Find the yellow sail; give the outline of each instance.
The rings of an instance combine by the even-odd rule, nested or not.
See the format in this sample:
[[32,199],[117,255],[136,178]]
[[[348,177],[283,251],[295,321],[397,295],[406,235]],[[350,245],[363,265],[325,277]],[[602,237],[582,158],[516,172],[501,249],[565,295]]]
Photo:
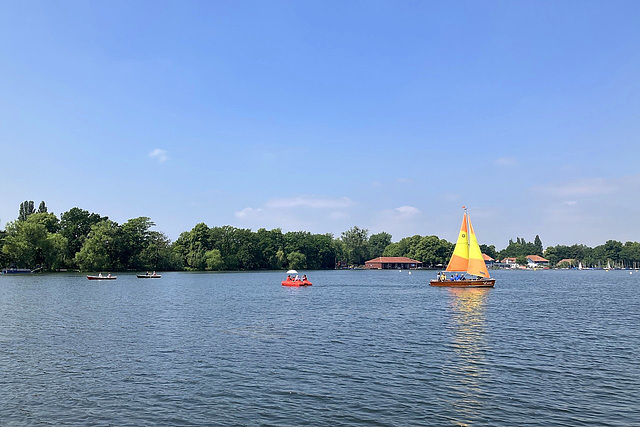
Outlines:
[[467,215],[465,211],[462,224],[454,251],[447,267],[445,271],[467,271],[469,260],[469,245],[467,229]]
[[469,257],[467,269],[467,273],[472,275],[481,276],[486,278],[490,277],[480,248],[472,225],[469,218]]

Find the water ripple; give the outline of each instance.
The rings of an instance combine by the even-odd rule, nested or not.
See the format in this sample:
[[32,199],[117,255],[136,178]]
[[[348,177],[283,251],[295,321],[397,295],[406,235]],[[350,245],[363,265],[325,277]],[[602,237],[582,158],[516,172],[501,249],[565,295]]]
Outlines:
[[427,287],[430,272],[312,272],[314,287],[299,289],[282,288],[278,273],[199,274],[168,273],[153,284],[123,273],[114,283],[89,283],[78,274],[0,277],[0,424],[5,425],[345,425],[540,425],[588,425],[617,426],[640,425],[640,406],[635,398],[640,390],[640,369],[635,358],[640,341],[640,299],[636,291],[640,276],[598,272],[497,272],[498,287],[488,290],[452,290]]

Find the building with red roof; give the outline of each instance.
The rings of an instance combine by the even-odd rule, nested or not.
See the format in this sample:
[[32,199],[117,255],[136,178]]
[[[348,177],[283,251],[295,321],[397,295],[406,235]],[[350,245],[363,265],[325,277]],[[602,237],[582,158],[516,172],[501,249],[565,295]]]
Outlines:
[[575,265],[576,264],[576,260],[574,259],[561,259],[555,264],[558,266],[562,264],[565,264],[571,267]]
[[507,257],[502,260],[502,263],[506,265],[507,268],[517,268],[516,258],[514,257]]
[[548,266],[549,264],[549,260],[537,255],[528,255],[526,257],[528,261],[528,266],[531,267],[539,267]]
[[483,260],[484,260],[487,267],[492,267],[495,261],[493,258],[486,254],[482,253]]
[[366,261],[365,266],[366,269],[404,269],[417,268],[423,265],[420,261],[411,259],[407,257],[379,257],[374,259]]

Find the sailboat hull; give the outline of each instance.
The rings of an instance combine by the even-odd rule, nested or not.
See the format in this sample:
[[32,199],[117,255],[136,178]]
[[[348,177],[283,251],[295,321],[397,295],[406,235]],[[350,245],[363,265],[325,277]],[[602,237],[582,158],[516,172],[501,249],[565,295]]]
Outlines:
[[433,280],[430,281],[430,286],[445,287],[468,288],[483,288],[494,287],[495,283],[495,279],[491,278],[487,278],[489,279],[471,280],[445,281]]

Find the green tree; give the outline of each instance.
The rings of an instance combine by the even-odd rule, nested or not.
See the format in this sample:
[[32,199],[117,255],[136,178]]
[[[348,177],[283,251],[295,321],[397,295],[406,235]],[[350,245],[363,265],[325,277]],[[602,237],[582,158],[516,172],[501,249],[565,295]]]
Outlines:
[[388,233],[384,232],[378,233],[370,236],[368,244],[369,248],[369,256],[372,258],[376,258],[382,256],[386,247],[391,243],[392,236]]
[[636,267],[640,265],[640,243],[634,242],[626,242],[622,248],[620,254],[621,259],[624,261],[625,265],[632,268]]
[[385,249],[383,253],[383,256],[388,257],[397,257],[402,256],[405,252],[406,247],[402,245],[404,244],[402,240],[401,241],[393,243],[393,242],[388,245]]
[[26,221],[26,220],[31,214],[35,213],[34,202],[32,201],[25,201],[20,204],[18,220],[21,221]]
[[140,217],[127,220],[120,228],[120,244],[119,263],[126,268],[142,269],[146,266],[141,258],[142,253],[150,243],[150,228],[156,225],[149,217]]
[[34,268],[39,266],[45,269],[49,269],[54,268],[60,265],[63,258],[66,241],[63,237],[48,232],[45,226],[37,220],[38,218],[31,216],[25,220],[12,222],[7,225],[7,232],[2,249],[6,259],[11,263],[19,267]]
[[289,263],[289,268],[292,269],[301,269],[306,267],[306,257],[304,254],[295,251],[290,253],[287,257],[287,259]]
[[79,252],[90,232],[92,226],[103,220],[107,220],[107,217],[102,217],[98,214],[92,213],[74,206],[68,211],[61,214],[60,223],[60,234],[67,239],[68,244],[66,251],[66,258],[70,266],[74,266],[76,253]]
[[146,245],[139,255],[140,268],[144,270],[181,270],[183,267],[179,257],[175,254],[171,247],[171,243],[167,236],[160,232],[156,231],[150,231],[148,236]]
[[433,267],[445,265],[448,261],[453,251],[454,245],[443,239],[440,239],[436,236],[425,236],[420,238],[418,242],[413,246],[409,252],[412,258],[422,262],[426,266]]
[[5,242],[7,234],[5,230],[0,230],[0,267],[8,267],[10,263],[10,259],[8,254],[3,251],[3,249]]
[[523,238],[518,237],[514,243],[511,239],[509,242],[509,245],[503,250],[499,254],[499,258],[512,257],[517,257],[521,255],[525,256],[532,255],[542,255],[542,243],[539,238],[538,235],[539,246],[534,243],[528,242]]
[[268,269],[279,269],[285,266],[285,258],[283,249],[285,244],[284,237],[280,228],[277,228],[269,231],[261,227],[256,233],[256,243],[258,255],[257,259],[259,268]]
[[535,253],[531,253],[537,255],[542,256],[543,252],[543,245],[539,235],[536,235],[534,241],[534,246],[536,250]]
[[104,220],[92,226],[88,237],[85,241],[81,249],[75,256],[75,261],[81,270],[90,271],[118,270],[123,267],[119,263],[119,258],[121,234],[118,224],[110,220]]
[[49,233],[58,233],[60,230],[60,222],[56,216],[52,213],[42,212],[37,212],[29,216],[26,221],[42,224]]
[[48,211],[48,210],[44,201],[41,201],[39,205],[37,213],[47,213]]
[[350,229],[342,233],[341,237],[349,264],[356,265],[363,265],[368,258],[368,229],[361,229],[355,226]]
[[181,259],[186,268],[190,270],[204,270],[206,267],[206,260],[205,253],[209,250],[213,249],[211,243],[212,237],[212,233],[208,226],[204,223],[199,223],[190,231],[181,233],[173,246],[174,251]]
[[617,262],[621,260],[621,255],[623,247],[622,243],[614,240],[610,240],[605,243],[603,248],[604,252],[604,256],[606,260],[610,260],[614,262]]
[[205,258],[206,262],[207,270],[221,270],[224,265],[224,262],[221,255],[220,250],[216,249],[205,252]]
[[516,263],[519,265],[524,266],[528,265],[528,261],[525,255],[518,255],[516,258]]
[[284,268],[284,267],[288,261],[285,255],[285,252],[281,249],[279,249],[276,253],[277,264],[277,268]]

